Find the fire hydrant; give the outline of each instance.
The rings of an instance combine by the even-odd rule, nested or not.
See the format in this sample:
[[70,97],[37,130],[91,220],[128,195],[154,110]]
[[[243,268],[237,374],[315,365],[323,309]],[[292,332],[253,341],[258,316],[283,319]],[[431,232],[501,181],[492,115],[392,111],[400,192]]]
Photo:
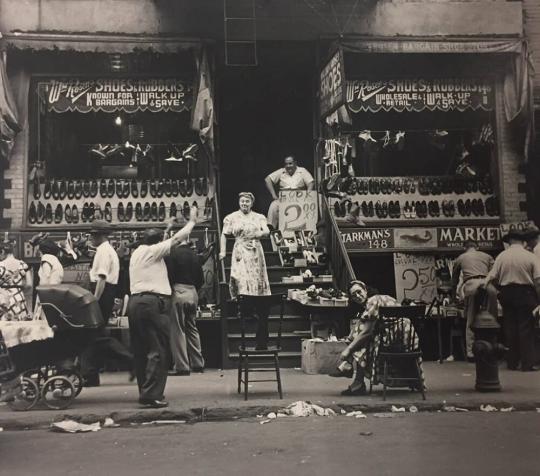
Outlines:
[[508,349],[497,342],[500,326],[495,317],[484,308],[482,308],[475,317],[471,326],[474,333],[475,339],[472,350],[475,357],[476,365],[476,379],[475,390],[482,392],[487,392],[500,391],[501,387],[499,379],[498,361]]

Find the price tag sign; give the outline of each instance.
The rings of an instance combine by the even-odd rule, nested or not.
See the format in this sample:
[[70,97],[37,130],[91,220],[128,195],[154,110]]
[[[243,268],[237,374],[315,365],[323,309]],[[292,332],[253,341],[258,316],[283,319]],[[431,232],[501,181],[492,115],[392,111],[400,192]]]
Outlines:
[[317,194],[315,191],[295,190],[285,190],[280,192],[279,215],[279,229],[284,232],[291,232],[305,230],[316,232],[316,227],[318,216]]
[[417,255],[400,253],[394,253],[394,266],[396,289],[396,299],[401,302],[404,299],[418,300],[430,303],[437,294],[436,285],[436,264],[434,256]]

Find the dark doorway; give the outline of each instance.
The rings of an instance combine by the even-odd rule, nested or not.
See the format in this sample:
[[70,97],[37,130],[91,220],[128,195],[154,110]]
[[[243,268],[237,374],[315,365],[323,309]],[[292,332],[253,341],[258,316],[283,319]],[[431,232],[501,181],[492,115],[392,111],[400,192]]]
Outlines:
[[315,45],[306,43],[260,42],[258,46],[259,67],[234,67],[220,66],[218,73],[220,80],[219,95],[220,99],[221,190],[220,201],[222,216],[237,209],[237,194],[242,191],[250,191],[256,195],[255,211],[266,214],[271,198],[264,185],[264,179],[268,173],[282,166],[285,156],[293,154],[302,166],[313,172],[313,91],[312,87],[315,71]]

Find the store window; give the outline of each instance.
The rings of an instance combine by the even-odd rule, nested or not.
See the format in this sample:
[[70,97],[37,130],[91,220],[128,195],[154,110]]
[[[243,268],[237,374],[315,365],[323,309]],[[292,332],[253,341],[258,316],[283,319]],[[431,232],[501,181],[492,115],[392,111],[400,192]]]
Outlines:
[[322,176],[328,180],[333,176],[339,190],[348,194],[348,198],[333,200],[334,211],[338,218],[367,222],[381,220],[405,220],[492,219],[499,215],[498,199],[495,195],[496,160],[495,109],[494,80],[471,78],[440,78],[420,77],[406,79],[348,80],[346,96],[347,120],[342,122],[333,137],[325,139],[322,149]]
[[82,78],[40,78],[32,82],[34,116],[33,120],[27,221],[29,225],[82,224],[97,219],[104,219],[112,223],[142,224],[188,213],[190,205],[197,204],[207,219],[211,209],[208,177],[209,159],[191,127],[191,111],[193,103],[193,78],[164,78],[155,77],[125,78],[114,77]]

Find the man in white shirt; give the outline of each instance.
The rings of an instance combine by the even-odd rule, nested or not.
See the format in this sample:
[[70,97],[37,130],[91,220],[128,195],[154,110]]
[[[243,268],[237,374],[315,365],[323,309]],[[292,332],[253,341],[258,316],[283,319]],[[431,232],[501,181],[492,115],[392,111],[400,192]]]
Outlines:
[[307,169],[298,166],[294,156],[287,156],[284,161],[284,167],[277,170],[268,175],[265,179],[266,186],[273,199],[268,211],[267,221],[274,229],[278,229],[279,219],[279,192],[283,190],[303,190],[312,191],[314,188],[314,181],[313,177]]
[[[128,307],[128,312],[131,340],[135,358],[135,368],[139,392],[139,404],[149,408],[160,408],[168,406],[164,396],[170,358],[169,333],[172,291],[164,258],[170,254],[171,246],[178,244],[188,237],[197,222],[197,208],[192,206],[188,223],[170,238],[162,241],[164,234],[162,230],[152,229],[144,231],[143,242],[133,253],[130,262],[129,270],[131,295]],[[170,230],[176,222],[175,218],[170,220],[166,232]]]
[[96,247],[96,251],[89,274],[91,287],[99,304],[105,324],[103,328],[97,330],[95,337],[81,355],[81,372],[85,386],[99,386],[99,360],[109,356],[126,363],[131,370],[133,366],[133,356],[129,350],[116,339],[107,334],[105,327],[112,313],[119,276],[119,257],[107,238],[112,228],[107,221],[95,220],[90,231],[92,245]]

